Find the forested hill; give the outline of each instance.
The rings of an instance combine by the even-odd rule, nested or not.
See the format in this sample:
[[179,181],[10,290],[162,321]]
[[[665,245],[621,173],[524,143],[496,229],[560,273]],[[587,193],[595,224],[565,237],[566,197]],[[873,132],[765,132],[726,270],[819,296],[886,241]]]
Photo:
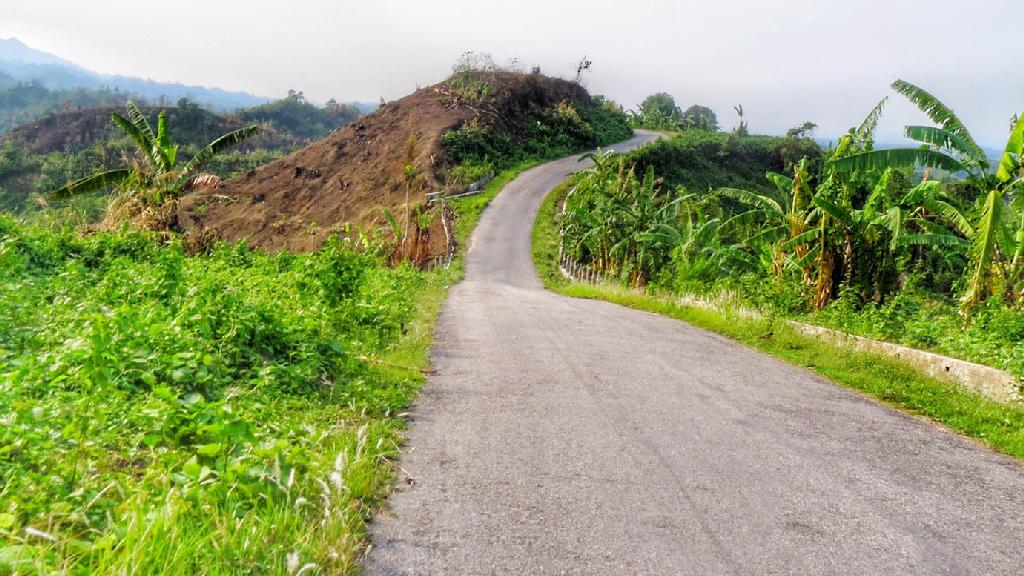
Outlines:
[[52,91],[63,91],[79,89],[97,90],[103,89],[134,94],[143,98],[173,102],[181,98],[188,98],[216,111],[226,112],[270,102],[270,98],[257,96],[243,92],[232,92],[217,88],[194,86],[171,82],[163,82],[127,76],[99,74],[56,56],[27,46],[15,38],[0,40],[0,87],[9,87],[15,83],[34,84]]

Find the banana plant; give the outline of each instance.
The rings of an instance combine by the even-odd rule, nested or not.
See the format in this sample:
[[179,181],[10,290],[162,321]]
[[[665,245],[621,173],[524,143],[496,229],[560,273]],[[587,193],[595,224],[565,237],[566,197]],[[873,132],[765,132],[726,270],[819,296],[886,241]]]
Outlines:
[[[947,106],[930,93],[906,81],[896,80],[891,87],[912,102],[934,122],[936,126],[907,126],[904,134],[923,145],[919,148],[884,150],[867,150],[830,160],[829,165],[838,172],[861,173],[897,168],[925,167],[942,169],[955,174],[962,174],[964,179],[983,192],[980,205],[980,216],[975,225],[971,225],[950,205],[938,206],[938,212],[953,219],[957,229],[970,241],[967,287],[961,302],[967,310],[993,295],[999,274],[1007,285],[1014,285],[1016,250],[1014,239],[1016,235],[1005,220],[1007,209],[1006,203],[1020,190],[1024,181],[1021,158],[1024,153],[1024,119],[1018,114],[1011,124],[1010,137],[993,175],[987,157],[958,116]],[[955,236],[947,234],[919,234],[910,237],[910,242],[960,244]]]
[[132,102],[127,102],[127,116],[112,111],[111,121],[135,143],[142,161],[135,167],[102,171],[69,183],[49,195],[55,199],[62,199],[77,195],[109,189],[129,182],[138,189],[133,192],[145,192],[152,196],[149,200],[159,203],[167,196],[175,197],[188,190],[204,164],[216,155],[256,134],[260,128],[255,124],[226,134],[214,140],[201,149],[189,160],[183,164],[178,163],[178,146],[171,142],[165,110],[160,112],[155,133],[139,106]]
[[938,126],[905,126],[905,136],[920,143],[922,147],[878,150],[871,149],[832,159],[829,163],[834,169],[844,172],[854,172],[881,171],[887,168],[914,168],[919,167],[938,168],[953,173],[966,172],[970,178],[984,180],[989,169],[988,159],[957,115],[937,98],[923,89],[903,80],[897,80],[890,86],[893,90],[906,97],[931,119]]
[[[1024,170],[1021,159],[1024,154],[1024,114],[1017,117],[995,175],[995,184],[988,192],[982,204],[981,215],[972,235],[967,290],[961,301],[964,307],[969,309],[993,295],[995,287],[996,264],[1001,271],[1008,290],[1020,284],[1021,267],[1021,242],[1024,238],[1024,221],[1016,232],[1010,230],[1011,223],[1004,221],[1007,210],[1006,202],[1008,197],[1013,198],[1024,188]],[[1020,299],[1020,289],[1017,295],[1011,295],[1011,301]]]

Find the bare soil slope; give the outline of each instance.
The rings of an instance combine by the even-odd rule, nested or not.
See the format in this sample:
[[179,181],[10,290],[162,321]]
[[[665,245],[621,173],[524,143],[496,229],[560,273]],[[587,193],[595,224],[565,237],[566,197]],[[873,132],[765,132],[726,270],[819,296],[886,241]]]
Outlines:
[[[503,124],[527,110],[590,97],[576,84],[535,74],[497,73],[490,79],[500,97],[485,105],[471,105],[454,96],[446,83],[421,89],[288,156],[241,176],[183,198],[179,205],[178,224],[189,233],[214,236],[231,242],[247,238],[250,245],[272,250],[305,251],[319,248],[329,236],[345,232],[345,225],[366,229],[384,225],[381,208],[387,208],[399,218],[404,214],[405,196],[402,171],[407,163],[414,165],[419,175],[409,200],[416,205],[424,203],[427,192],[445,188],[447,168],[441,137],[474,117],[490,124]],[[417,140],[410,157],[406,144],[413,135]]]

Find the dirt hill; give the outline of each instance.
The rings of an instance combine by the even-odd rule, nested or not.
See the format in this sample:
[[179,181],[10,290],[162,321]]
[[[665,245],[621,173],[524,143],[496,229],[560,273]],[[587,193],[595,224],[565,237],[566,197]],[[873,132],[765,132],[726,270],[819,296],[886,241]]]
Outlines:
[[[442,144],[443,135],[474,120],[503,131],[512,141],[517,121],[535,110],[552,109],[560,102],[592,102],[584,89],[573,83],[536,74],[488,73],[486,93],[491,97],[476,100],[459,96],[467,93],[467,84],[453,84],[453,80],[421,89],[296,152],[245,175],[183,198],[179,205],[178,224],[191,233],[210,234],[230,242],[246,238],[251,245],[273,250],[305,251],[318,248],[330,235],[344,232],[346,224],[365,229],[381,226],[385,221],[380,208],[387,208],[397,216],[405,213],[404,166],[411,164],[418,174],[411,198],[412,204],[424,204],[426,192],[445,189],[451,163]],[[470,90],[480,86],[469,83]]]

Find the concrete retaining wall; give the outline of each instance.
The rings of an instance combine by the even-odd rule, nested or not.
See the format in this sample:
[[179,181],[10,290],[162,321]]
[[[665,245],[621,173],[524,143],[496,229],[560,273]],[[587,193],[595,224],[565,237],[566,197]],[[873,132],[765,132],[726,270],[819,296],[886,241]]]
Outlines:
[[[786,321],[797,331],[806,335],[857,350],[885,355],[894,358],[931,377],[956,384],[970,391],[1002,403],[1024,403],[1021,381],[1010,373],[987,366],[908,347],[854,335],[839,331],[794,321]],[[742,317],[753,318],[762,317],[758,311],[745,308],[719,298],[712,298],[690,295],[678,296],[677,303],[684,306],[734,314]],[[575,262],[564,251],[560,256],[560,268],[564,276],[578,281],[595,284],[605,279],[605,275],[598,271]]]
[[793,321],[788,321],[790,325],[803,334],[862,351],[876,353],[895,358],[934,378],[955,383],[966,389],[1000,402],[1009,403],[1018,403],[1022,401],[1020,382],[1016,377],[1009,373],[994,368],[896,344],[874,340],[826,328]]

